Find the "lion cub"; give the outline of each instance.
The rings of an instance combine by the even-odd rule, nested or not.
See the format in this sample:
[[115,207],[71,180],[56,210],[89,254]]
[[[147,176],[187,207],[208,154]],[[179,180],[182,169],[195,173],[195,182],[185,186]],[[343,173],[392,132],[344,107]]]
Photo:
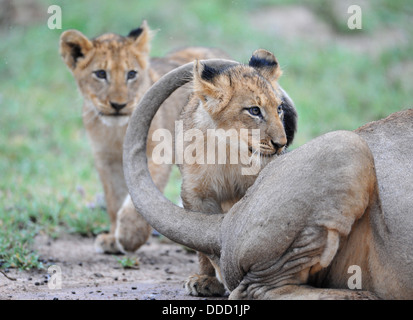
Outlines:
[[[60,54],[75,78],[79,89],[84,99],[83,108],[83,122],[91,142],[95,163],[104,191],[107,209],[110,219],[111,225],[109,234],[102,234],[97,237],[95,244],[98,251],[113,253],[137,250],[147,239],[150,234],[151,228],[141,216],[137,214],[129,196],[123,174],[122,153],[123,142],[129,119],[144,94],[162,75],[183,64],[198,59],[206,59],[228,56],[219,50],[199,47],[191,47],[173,52],[163,58],[149,58],[151,32],[145,20],[139,28],[132,30],[126,37],[110,33],[105,34],[93,39],[89,39],[76,29],[63,32],[60,39]],[[188,99],[188,95],[184,89],[173,94],[161,107],[152,122],[149,135],[158,128],[174,131],[174,123]],[[151,157],[152,152],[157,143],[148,138],[148,163],[150,172],[156,186],[163,192],[172,166],[155,164]]]
[[[184,161],[179,166],[182,177],[182,186],[181,195],[184,207],[189,210],[210,213],[222,213],[227,211],[232,205],[243,197],[247,189],[254,183],[260,170],[274,157],[283,153],[286,147],[292,142],[296,129],[297,114],[291,100],[276,82],[282,73],[274,54],[261,49],[254,52],[248,65],[238,65],[222,70],[215,70],[204,63],[196,62],[194,69],[193,95],[188,104],[184,107],[180,118],[183,122],[182,131],[181,136],[191,129],[198,129],[195,141],[187,137],[183,142],[183,150],[192,150],[192,161]],[[225,288],[219,280],[220,276],[209,259],[204,255],[199,253],[200,273],[189,278],[185,286],[189,294],[207,296],[225,294]],[[246,171],[242,171],[248,164],[245,157],[256,170],[250,174]],[[217,145],[208,145],[216,136],[218,141]],[[231,158],[232,147],[239,160]],[[241,134],[242,129],[248,129],[248,134]],[[215,155],[204,154],[212,151]],[[256,135],[251,132],[254,128]],[[221,134],[215,134],[220,130]]]

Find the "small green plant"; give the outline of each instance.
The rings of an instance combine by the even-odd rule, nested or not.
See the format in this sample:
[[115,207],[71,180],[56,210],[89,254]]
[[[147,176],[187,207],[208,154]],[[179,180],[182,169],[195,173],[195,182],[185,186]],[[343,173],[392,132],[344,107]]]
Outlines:
[[120,258],[116,258],[117,262],[125,269],[139,269],[139,262],[137,257],[127,256]]
[[30,228],[21,233],[13,232],[8,232],[5,230],[0,231],[0,269],[15,268],[23,270],[32,269],[43,269],[44,265],[40,260],[39,255],[31,249],[33,236],[35,232],[34,228]]

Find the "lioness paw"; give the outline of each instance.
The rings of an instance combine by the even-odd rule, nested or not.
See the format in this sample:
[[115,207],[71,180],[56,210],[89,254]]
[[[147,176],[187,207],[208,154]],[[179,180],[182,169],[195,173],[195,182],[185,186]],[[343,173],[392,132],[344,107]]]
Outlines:
[[195,275],[189,277],[185,284],[185,288],[188,294],[194,296],[223,296],[226,290],[224,286],[216,277],[212,276],[195,274]]

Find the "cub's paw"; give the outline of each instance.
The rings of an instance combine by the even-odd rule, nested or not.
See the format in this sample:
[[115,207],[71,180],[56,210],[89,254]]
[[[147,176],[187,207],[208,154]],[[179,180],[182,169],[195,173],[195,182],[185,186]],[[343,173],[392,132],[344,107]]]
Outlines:
[[196,274],[189,277],[184,286],[188,294],[194,296],[223,296],[226,292],[224,285],[214,276],[202,275]]
[[98,235],[95,240],[94,246],[97,253],[106,253],[115,254],[122,253],[117,244],[114,234],[107,234],[103,233]]
[[117,214],[117,219],[116,226],[115,235],[117,246],[123,253],[132,253],[139,249],[142,245],[146,243],[151,234],[152,228],[140,214],[136,211],[129,195],[120,209]]
[[124,253],[132,253],[139,249],[143,244],[145,244],[151,233],[152,229],[146,222],[140,225],[132,224],[119,223],[115,233],[116,241],[118,248]]
[[139,213],[137,213],[133,207],[124,207],[118,212],[117,221],[117,226],[115,232],[115,236],[117,245],[120,250],[124,253],[132,253],[139,249],[142,245],[146,243],[151,234],[152,228],[143,218]]

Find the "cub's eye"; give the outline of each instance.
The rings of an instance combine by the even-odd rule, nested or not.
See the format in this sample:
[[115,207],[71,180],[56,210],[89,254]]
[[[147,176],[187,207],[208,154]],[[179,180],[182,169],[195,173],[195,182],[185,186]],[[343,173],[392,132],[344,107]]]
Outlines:
[[98,70],[93,72],[97,78],[102,79],[106,79],[107,77],[107,75],[105,70]]
[[130,80],[136,78],[137,74],[137,71],[133,70],[132,70],[128,72],[127,75],[127,80]]
[[280,104],[277,109],[278,114],[280,115],[283,111],[283,106],[284,105]]
[[260,108],[258,106],[255,106],[247,108],[247,110],[251,115],[256,116],[262,116]]

